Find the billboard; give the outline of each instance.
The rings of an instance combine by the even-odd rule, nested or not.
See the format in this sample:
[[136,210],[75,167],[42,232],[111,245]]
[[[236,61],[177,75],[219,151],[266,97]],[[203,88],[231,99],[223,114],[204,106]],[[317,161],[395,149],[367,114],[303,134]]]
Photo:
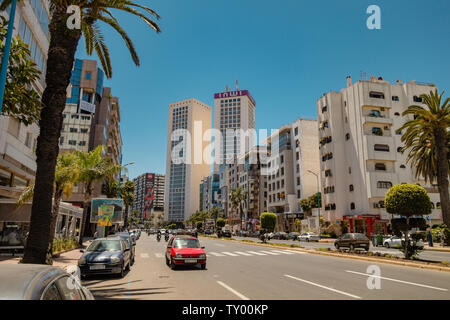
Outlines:
[[154,175],[150,173],[148,173],[146,177],[146,186],[144,200],[144,218],[147,219],[149,218],[153,207],[154,197],[155,179]]
[[122,222],[124,204],[122,199],[108,199],[103,198],[99,199],[92,199],[91,208],[91,212],[90,223],[96,223],[100,226],[112,226],[112,224],[118,224]]
[[80,100],[80,109],[91,113],[95,113],[95,108],[96,108],[95,104],[93,104],[83,100]]

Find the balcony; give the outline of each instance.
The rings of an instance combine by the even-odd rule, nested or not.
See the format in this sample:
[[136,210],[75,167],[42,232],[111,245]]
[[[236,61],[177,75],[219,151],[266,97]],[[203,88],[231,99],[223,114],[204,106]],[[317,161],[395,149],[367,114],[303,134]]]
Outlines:
[[392,125],[393,123],[393,119],[381,116],[380,116],[366,115],[368,116],[364,116],[363,123],[363,124],[367,124],[374,123],[379,124]]
[[[364,140],[365,150],[364,152],[367,160],[386,160],[395,161],[396,157],[395,150],[392,137],[386,136],[364,135],[363,140]],[[387,150],[388,147],[388,151],[380,151],[384,148],[379,148],[382,147],[387,148],[383,150]],[[376,145],[378,150],[374,150]]]

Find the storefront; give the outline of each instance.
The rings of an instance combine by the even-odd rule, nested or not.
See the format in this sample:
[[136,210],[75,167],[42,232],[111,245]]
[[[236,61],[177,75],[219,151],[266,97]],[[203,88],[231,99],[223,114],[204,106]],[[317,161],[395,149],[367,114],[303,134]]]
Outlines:
[[[26,237],[29,231],[31,214],[31,203],[27,203],[20,207],[15,208],[15,204],[16,200],[12,199],[0,199],[0,247],[4,248],[11,247],[20,247],[24,246]],[[79,239],[79,235],[83,210],[80,208],[75,207],[68,203],[62,202],[60,205],[59,213],[57,218],[55,230],[55,237],[74,237]]]
[[381,219],[380,215],[372,215],[368,214],[366,215],[362,215],[344,216],[343,220],[348,222],[348,233],[362,233],[370,237],[377,234],[387,234],[387,226],[390,220],[385,220]]

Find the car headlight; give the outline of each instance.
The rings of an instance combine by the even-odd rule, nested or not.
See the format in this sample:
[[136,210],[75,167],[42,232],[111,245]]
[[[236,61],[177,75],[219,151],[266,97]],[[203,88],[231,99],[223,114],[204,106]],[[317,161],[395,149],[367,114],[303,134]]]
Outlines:
[[205,259],[206,257],[206,255],[204,254],[200,254],[199,257],[201,259]]
[[176,256],[176,258],[182,258],[182,255],[177,253]]
[[78,265],[82,265],[86,264],[86,258],[85,257],[81,257],[78,261]]
[[111,263],[119,263],[120,261],[120,257],[118,256],[112,256],[110,259]]

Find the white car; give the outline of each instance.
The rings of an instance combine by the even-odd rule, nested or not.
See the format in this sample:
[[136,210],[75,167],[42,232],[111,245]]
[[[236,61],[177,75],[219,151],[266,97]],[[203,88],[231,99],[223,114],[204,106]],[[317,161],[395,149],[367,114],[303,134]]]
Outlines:
[[311,233],[302,233],[302,234],[298,236],[298,240],[301,241],[308,241],[306,242],[313,241],[319,241],[319,236],[317,234]]
[[[402,241],[406,241],[404,237],[401,238],[397,236],[392,236],[391,238],[385,239],[383,243],[384,247],[389,248],[401,248],[402,246]],[[416,244],[417,246],[422,248],[424,247],[424,243],[423,240],[420,239],[420,240],[416,242]]]

